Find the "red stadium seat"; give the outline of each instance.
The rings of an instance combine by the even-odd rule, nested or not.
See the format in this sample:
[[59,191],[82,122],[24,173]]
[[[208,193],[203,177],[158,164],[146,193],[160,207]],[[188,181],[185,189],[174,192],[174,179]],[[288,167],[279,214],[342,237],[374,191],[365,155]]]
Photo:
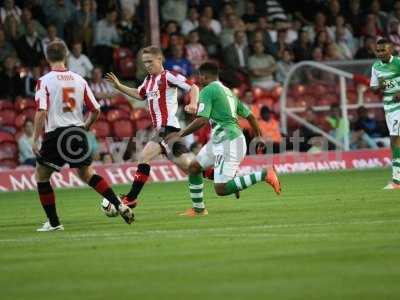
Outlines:
[[18,155],[18,148],[16,143],[14,142],[10,142],[12,143],[6,142],[8,143],[4,143],[0,144],[0,160],[7,159],[16,159]]
[[142,108],[135,110],[133,115],[136,125],[137,129],[148,129],[152,124],[151,118],[149,113],[146,109]]
[[119,104],[118,107],[118,109],[125,111],[129,113],[133,112],[132,111],[132,107],[128,104]]
[[18,164],[17,160],[13,159],[7,159],[3,160],[0,160],[0,168],[3,169],[3,168],[6,169],[13,169],[17,167],[18,165]]
[[135,132],[134,127],[131,121],[129,120],[115,120],[117,121],[113,122],[113,131],[116,138],[121,139],[128,137],[132,137],[133,136]]
[[96,136],[96,137],[100,139],[105,138],[111,136],[111,131],[109,123],[106,121],[102,121],[98,120],[93,126],[92,129],[91,129]]
[[27,98],[20,98],[16,100],[14,106],[15,110],[20,111],[22,111],[29,108],[36,108],[36,104],[34,100]]
[[16,116],[16,112],[13,110],[9,109],[5,109],[5,110],[0,111],[0,120],[2,125],[8,126],[12,126],[14,125],[14,121]]
[[121,76],[123,78],[131,78],[135,77],[135,60],[134,56],[132,52],[129,48],[125,48],[121,47],[120,48],[116,48],[113,53],[114,61],[114,66],[117,71]]
[[121,95],[119,95],[115,96],[115,97],[111,99],[111,105],[116,106],[123,104],[129,104],[129,100],[128,99],[127,100],[125,96]]
[[107,121],[109,122],[113,122],[117,120],[124,119],[130,119],[130,113],[127,112],[123,110],[113,109],[115,110],[110,110],[107,114]]
[[6,109],[14,109],[14,105],[12,101],[7,100],[3,99],[0,99],[0,111],[2,111]]
[[6,132],[0,132],[0,144],[3,143],[14,143],[15,141],[15,139],[14,135]]
[[21,113],[25,115],[26,117],[27,118],[33,120],[34,120],[35,115],[36,111],[37,110],[32,108],[28,108],[24,110]]

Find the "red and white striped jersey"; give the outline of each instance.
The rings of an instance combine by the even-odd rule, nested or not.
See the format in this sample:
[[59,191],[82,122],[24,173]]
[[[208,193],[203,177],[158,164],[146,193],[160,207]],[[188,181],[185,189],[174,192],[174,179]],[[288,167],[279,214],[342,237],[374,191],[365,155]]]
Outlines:
[[160,75],[148,75],[138,89],[140,94],[143,99],[147,100],[152,121],[153,127],[158,129],[162,127],[169,126],[180,128],[179,122],[176,116],[178,107],[177,92],[177,87],[187,92],[191,89],[192,84],[182,74],[175,75],[170,72],[165,70]]
[[60,127],[73,126],[84,126],[83,108],[84,104],[88,110],[92,111],[101,107],[96,100],[86,81],[79,75],[73,72],[66,70],[52,70],[37,81],[35,99],[38,110],[47,110],[47,118],[45,124],[45,132],[50,132]]

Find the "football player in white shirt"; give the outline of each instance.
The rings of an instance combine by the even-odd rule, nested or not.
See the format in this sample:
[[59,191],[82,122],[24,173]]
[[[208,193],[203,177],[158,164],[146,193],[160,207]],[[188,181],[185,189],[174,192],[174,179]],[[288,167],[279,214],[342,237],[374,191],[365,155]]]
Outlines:
[[[56,210],[55,195],[50,182],[50,177],[54,171],[60,171],[61,167],[67,162],[71,168],[79,168],[79,177],[116,207],[120,214],[128,224],[133,223],[133,213],[129,207],[122,204],[112,189],[102,177],[96,174],[91,166],[91,152],[89,148],[86,133],[97,119],[100,113],[99,106],[86,82],[81,76],[66,69],[65,64],[67,56],[67,48],[63,42],[56,41],[49,44],[46,54],[46,58],[50,65],[51,71],[39,79],[37,83],[35,98],[37,106],[37,111],[35,115],[33,144],[32,149],[38,159],[35,173],[40,201],[48,219],[38,231],[52,231],[65,229],[59,220]],[[88,117],[84,120],[83,113],[84,104],[90,112]],[[39,149],[39,141],[44,129],[44,136],[42,144]]]
[[137,88],[131,88],[120,83],[117,77],[112,73],[106,74],[106,79],[119,91],[139,100],[146,100],[148,105],[152,121],[156,134],[145,146],[138,159],[138,166],[130,192],[122,198],[122,202],[132,208],[137,205],[137,198],[142,188],[148,179],[150,172],[150,162],[155,158],[161,154],[166,154],[168,158],[185,172],[187,172],[190,162],[194,159],[194,155],[187,149],[186,145],[181,142],[176,141],[171,148],[163,141],[169,134],[180,131],[180,126],[176,115],[178,106],[177,95],[177,87],[190,94],[190,104],[185,106],[185,111],[192,114],[196,114],[199,94],[199,88],[194,84],[190,82],[182,75],[176,75],[163,69],[163,55],[160,48],[154,46],[150,46],[142,49],[142,59],[145,67],[148,74],[143,83]]

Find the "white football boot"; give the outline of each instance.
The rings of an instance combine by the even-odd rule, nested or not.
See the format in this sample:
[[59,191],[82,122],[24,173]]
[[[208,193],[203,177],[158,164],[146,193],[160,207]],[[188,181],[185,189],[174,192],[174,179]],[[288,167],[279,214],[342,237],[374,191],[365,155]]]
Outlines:
[[46,221],[43,225],[42,227],[37,229],[38,232],[44,232],[64,230],[64,226],[61,224],[57,226],[53,227],[53,225],[52,227],[49,221]]

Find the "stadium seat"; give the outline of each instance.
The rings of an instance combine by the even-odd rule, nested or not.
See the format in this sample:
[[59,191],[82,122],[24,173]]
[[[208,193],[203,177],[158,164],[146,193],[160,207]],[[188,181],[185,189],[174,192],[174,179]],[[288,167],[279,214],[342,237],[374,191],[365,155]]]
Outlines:
[[6,142],[8,143],[4,143],[0,144],[0,160],[7,159],[16,159],[18,155],[18,147],[16,143],[14,142]]
[[14,121],[16,116],[16,112],[13,110],[9,109],[5,109],[5,110],[0,111],[0,116],[1,124],[7,126],[14,126]]
[[13,102],[5,99],[0,99],[0,111],[2,111],[8,109],[14,109],[14,106]]
[[113,122],[117,120],[124,119],[130,119],[130,113],[129,113],[124,110],[114,109],[107,112],[107,121],[109,122]]
[[111,131],[109,123],[106,121],[102,121],[98,120],[93,126],[91,130],[96,136],[96,137],[100,139],[105,138],[111,136]]
[[118,95],[114,97],[111,100],[111,105],[113,106],[117,106],[123,104],[129,104],[129,100],[125,98],[127,97],[124,96],[122,95]]
[[5,132],[0,132],[0,144],[5,143],[13,143],[15,142],[15,138],[13,134]]
[[26,116],[26,118],[33,120],[34,120],[35,112],[36,114],[36,109],[30,108],[26,108],[28,109],[22,110],[24,111],[20,112]]
[[136,125],[137,129],[148,129],[151,125],[152,123],[151,118],[149,113],[146,109],[142,108],[135,110],[133,115]]
[[132,107],[128,104],[119,104],[118,107],[118,109],[125,111],[129,113],[133,112],[132,111]]
[[34,100],[33,99],[25,98],[20,98],[16,100],[14,106],[15,110],[19,112],[29,108],[36,108],[36,104]]
[[122,78],[126,79],[130,79],[135,77],[135,69],[136,69],[134,56],[132,52],[129,48],[120,47],[115,49],[113,53],[114,61],[114,66],[116,70],[120,75]]
[[3,169],[12,169],[16,168],[18,164],[17,160],[13,159],[6,159],[4,160],[0,160],[0,168]]
[[127,137],[131,137],[134,135],[135,131],[134,127],[131,121],[129,120],[117,120],[113,122],[113,128],[114,136],[118,138],[118,139],[122,139]]

